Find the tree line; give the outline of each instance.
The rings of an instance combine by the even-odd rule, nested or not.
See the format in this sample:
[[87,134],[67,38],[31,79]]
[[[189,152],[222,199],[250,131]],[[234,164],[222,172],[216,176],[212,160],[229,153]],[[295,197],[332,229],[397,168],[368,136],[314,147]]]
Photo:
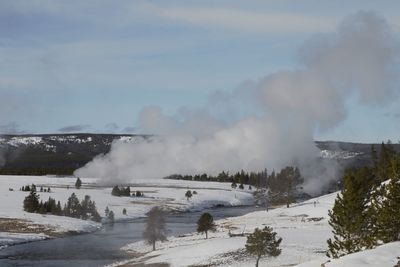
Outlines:
[[343,188],[336,198],[333,209],[329,211],[330,218],[329,223],[332,227],[334,236],[327,241],[328,245],[327,256],[335,258],[365,249],[372,248],[379,244],[400,240],[400,156],[393,148],[390,142],[381,144],[379,155],[372,145],[371,150],[372,165],[359,168],[354,168],[346,170],[342,178]]
[[243,170],[234,174],[230,174],[227,172],[223,171],[216,176],[204,174],[200,175],[184,175],[176,174],[166,177],[166,179],[186,180],[197,181],[230,182],[233,189],[234,188],[244,189],[244,184],[249,185],[248,189],[252,191],[252,186],[256,187],[255,197],[260,201],[265,202],[268,197],[270,202],[281,203],[286,203],[288,207],[290,203],[294,201],[295,195],[296,192],[304,181],[302,176],[298,167],[288,166],[283,168],[278,172],[273,171],[269,174],[266,168],[260,172],[246,172]]
[[81,202],[73,192],[62,208],[61,202],[49,197],[47,201],[40,200],[40,196],[36,193],[36,187],[32,187],[30,192],[28,196],[26,196],[23,202],[23,207],[24,211],[32,213],[50,214],[55,215],[71,217],[86,220],[92,220],[97,222],[101,222],[101,216],[97,211],[95,202],[91,200],[90,196],[86,195]]

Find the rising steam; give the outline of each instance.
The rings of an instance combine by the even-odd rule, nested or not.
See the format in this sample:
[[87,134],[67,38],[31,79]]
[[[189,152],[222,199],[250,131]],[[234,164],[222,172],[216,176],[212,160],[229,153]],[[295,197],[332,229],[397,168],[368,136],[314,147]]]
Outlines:
[[335,167],[318,165],[317,159],[319,152],[313,141],[314,131],[328,131],[334,128],[347,116],[346,98],[357,97],[361,104],[379,106],[395,98],[398,92],[395,72],[398,68],[400,45],[391,29],[383,18],[371,12],[359,12],[344,19],[333,33],[315,36],[305,43],[299,50],[299,62],[301,67],[295,70],[284,70],[267,76],[255,82],[250,82],[239,90],[228,94],[224,98],[222,92],[211,102],[218,103],[219,107],[229,107],[230,100],[240,104],[240,99],[248,99],[253,111],[233,122],[219,119],[211,109],[193,110],[186,108],[180,110],[176,116],[166,116],[159,107],[146,107],[139,115],[139,128],[147,133],[156,134],[152,138],[131,143],[114,142],[108,155],[98,157],[75,173],[80,176],[100,177],[112,180],[129,180],[139,178],[160,178],[174,173],[189,174],[197,174],[201,173],[216,174],[224,169],[233,172],[241,170],[256,171],[264,169],[278,169],[286,165],[295,164],[299,166],[306,177],[306,189],[312,193],[320,189],[322,185],[335,176]]

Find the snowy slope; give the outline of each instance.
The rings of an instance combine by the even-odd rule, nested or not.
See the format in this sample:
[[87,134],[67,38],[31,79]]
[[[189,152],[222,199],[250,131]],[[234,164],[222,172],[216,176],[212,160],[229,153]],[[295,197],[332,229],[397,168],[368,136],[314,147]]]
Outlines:
[[[347,255],[338,259],[331,260],[325,263],[325,267],[394,267],[400,260],[400,242],[395,242],[382,245],[373,249]],[[297,265],[297,267],[320,267],[321,263],[317,261],[312,262],[307,262],[303,264]]]
[[167,242],[158,245],[160,249],[154,252],[150,252],[151,248],[143,242],[134,243],[124,247],[124,250],[144,253],[148,252],[141,260],[147,263],[157,263],[166,262],[173,266],[206,265],[231,266],[254,266],[254,259],[242,254],[247,237],[236,237],[232,238],[228,236],[229,231],[232,233],[251,232],[257,227],[262,227],[266,225],[272,226],[279,236],[283,238],[281,256],[271,259],[262,259],[259,266],[291,266],[312,260],[317,260],[321,263],[327,260],[325,256],[326,240],[332,235],[328,222],[328,211],[333,205],[336,194],[335,193],[294,205],[290,208],[278,208],[269,212],[263,211],[254,212],[240,217],[231,218],[217,221],[218,231],[209,235],[209,239],[205,241],[204,236],[194,233],[188,236],[172,238]]

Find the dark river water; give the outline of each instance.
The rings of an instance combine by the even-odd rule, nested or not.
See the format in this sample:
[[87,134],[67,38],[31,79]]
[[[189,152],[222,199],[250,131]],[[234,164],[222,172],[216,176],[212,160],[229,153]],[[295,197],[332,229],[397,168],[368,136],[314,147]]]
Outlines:
[[[129,243],[142,239],[142,234],[144,227],[144,219],[136,219],[129,222],[116,223],[112,226],[106,226],[102,229],[93,233],[35,242],[19,245],[9,247],[0,251],[0,267],[15,266],[102,266],[117,261],[130,258],[120,248]],[[170,231],[168,235],[180,235],[196,231],[196,223],[202,212],[209,212],[216,219],[238,216],[260,209],[250,206],[243,207],[224,207],[206,210],[201,212],[197,212],[173,214],[167,215],[167,229]]]

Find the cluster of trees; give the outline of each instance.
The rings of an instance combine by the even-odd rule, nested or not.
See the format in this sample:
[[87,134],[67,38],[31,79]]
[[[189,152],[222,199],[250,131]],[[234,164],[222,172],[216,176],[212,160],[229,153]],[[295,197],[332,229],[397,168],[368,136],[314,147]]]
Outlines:
[[71,217],[86,220],[92,220],[97,222],[101,222],[101,217],[97,211],[95,202],[90,199],[90,196],[86,195],[81,202],[74,193],[69,197],[66,203],[62,209],[61,202],[50,197],[47,201],[43,202],[40,198],[35,189],[31,189],[29,195],[24,199],[23,203],[23,207],[25,211],[33,213],[40,213],[44,214],[47,213],[55,215]]
[[255,186],[259,188],[266,186],[267,176],[268,178],[267,170],[260,172],[250,172],[250,173],[243,171],[232,174],[228,172],[223,171],[216,176],[209,175],[205,174],[197,175],[184,175],[176,174],[165,177],[167,179],[183,180],[202,181],[226,182],[237,184],[247,184]]
[[[269,174],[266,169],[260,172],[250,172],[250,173],[243,171],[230,175],[229,172],[222,172],[216,176],[208,176],[207,174],[197,175],[183,175],[175,174],[165,178],[170,179],[204,181],[231,182],[232,188],[244,189],[244,184],[249,184],[248,189],[252,191],[252,186],[256,186],[257,190],[255,193],[256,197],[261,201],[261,197],[263,203],[267,202],[269,203],[273,201],[276,204],[286,203],[287,206],[294,201],[296,191],[304,181],[303,177],[301,175],[299,168],[292,166],[287,166],[277,173],[273,171]],[[187,195],[185,196],[189,199],[192,197]]]
[[114,186],[111,192],[112,195],[115,196],[131,196],[142,197],[144,196],[143,192],[139,191],[132,192],[130,188],[130,186],[125,187],[127,188],[121,187],[121,188],[118,186]]
[[36,186],[37,185],[34,184],[30,185],[22,186],[20,189],[20,191],[24,191],[28,192],[32,190],[36,191]]
[[[108,208],[108,205],[105,210],[105,217],[107,221],[108,222],[112,224],[114,223],[115,217],[114,212]],[[124,215],[126,215],[126,209],[124,209],[125,211]]]
[[269,205],[274,204],[286,204],[287,207],[289,207],[291,203],[295,201],[296,195],[304,180],[300,173],[299,169],[297,167],[287,166],[277,173],[273,172],[267,176],[267,188],[263,188],[256,190],[253,194],[256,202],[261,205],[265,205],[268,211]]
[[118,186],[114,186],[111,193],[114,196],[131,196],[131,191],[129,186],[128,185],[125,189],[124,187],[119,188]]
[[365,249],[374,247],[378,244],[400,240],[400,155],[395,152],[390,143],[386,144],[382,143],[379,155],[373,147],[371,148],[372,160],[372,166],[367,166],[355,169],[350,169],[346,171],[343,177],[343,188],[335,201],[333,209],[329,213],[330,218],[329,223],[333,229],[334,237],[328,240],[328,249],[327,256],[335,258]]
[[[35,184],[30,185],[22,186],[20,189],[20,191],[23,191],[28,192],[32,190],[37,191],[37,188]],[[41,185],[40,190],[40,192],[51,192],[51,191],[50,187],[46,188],[43,188]]]

